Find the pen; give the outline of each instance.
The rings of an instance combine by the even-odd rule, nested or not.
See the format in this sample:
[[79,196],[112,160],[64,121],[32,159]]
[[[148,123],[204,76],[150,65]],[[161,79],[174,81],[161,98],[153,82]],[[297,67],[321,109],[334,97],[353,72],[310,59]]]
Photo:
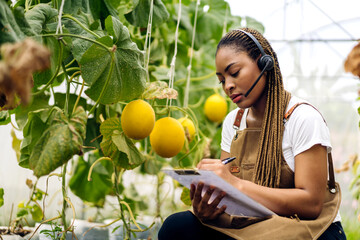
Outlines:
[[230,158],[226,158],[222,160],[222,164],[226,165],[227,164],[231,162],[237,158],[235,157],[228,157]]

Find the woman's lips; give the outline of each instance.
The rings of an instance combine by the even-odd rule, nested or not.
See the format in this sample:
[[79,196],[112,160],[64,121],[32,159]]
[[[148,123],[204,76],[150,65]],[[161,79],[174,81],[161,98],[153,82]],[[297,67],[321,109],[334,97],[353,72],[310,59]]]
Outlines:
[[234,103],[237,103],[245,97],[241,94],[234,94],[230,96],[232,97],[231,98]]

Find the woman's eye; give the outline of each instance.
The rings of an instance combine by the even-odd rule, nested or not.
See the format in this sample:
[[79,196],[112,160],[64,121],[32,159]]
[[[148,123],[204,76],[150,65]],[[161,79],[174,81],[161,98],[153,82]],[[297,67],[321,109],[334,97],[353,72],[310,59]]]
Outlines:
[[225,80],[219,80],[219,84],[225,84]]
[[233,77],[237,77],[239,73],[239,71],[236,72],[230,75]]

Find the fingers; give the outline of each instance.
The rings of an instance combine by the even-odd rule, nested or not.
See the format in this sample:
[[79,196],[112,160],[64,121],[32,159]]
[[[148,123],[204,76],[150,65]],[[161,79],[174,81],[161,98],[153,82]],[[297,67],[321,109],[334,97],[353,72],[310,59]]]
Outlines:
[[194,202],[199,203],[200,203],[202,198],[201,195],[204,185],[204,183],[203,182],[199,182],[196,187],[195,190],[193,197]]
[[193,200],[194,196],[194,195],[196,188],[194,184],[191,184],[190,187],[190,199]]
[[208,169],[210,165],[216,164],[216,165],[222,162],[218,159],[203,159],[197,164],[197,168],[200,169],[206,170],[210,170],[212,169]]
[[[197,185],[191,184],[190,189],[190,197],[192,201],[193,208],[195,215],[199,217],[203,221],[215,219],[225,211],[226,206],[222,206],[219,208],[218,206],[220,202],[225,196],[225,192],[221,192],[217,193],[215,192],[216,188],[213,186],[208,187],[202,197],[202,193],[205,186],[203,182],[199,182]],[[214,194],[214,199],[209,204],[209,201]]]
[[215,199],[211,202],[210,206],[214,208],[218,206],[221,200],[225,197],[226,193],[224,192],[220,192]]

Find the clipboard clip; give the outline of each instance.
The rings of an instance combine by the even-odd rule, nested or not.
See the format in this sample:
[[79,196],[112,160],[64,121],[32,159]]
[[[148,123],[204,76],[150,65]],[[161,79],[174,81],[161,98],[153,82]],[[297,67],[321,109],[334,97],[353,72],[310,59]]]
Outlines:
[[188,169],[184,170],[186,169],[183,169],[179,170],[175,170],[173,171],[179,175],[200,175],[200,173],[199,172],[195,170]]

